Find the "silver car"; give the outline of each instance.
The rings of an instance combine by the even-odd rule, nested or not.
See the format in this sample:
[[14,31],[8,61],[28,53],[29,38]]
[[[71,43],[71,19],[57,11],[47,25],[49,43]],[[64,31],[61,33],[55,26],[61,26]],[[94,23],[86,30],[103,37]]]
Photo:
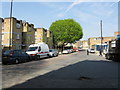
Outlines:
[[50,49],[49,52],[49,56],[51,57],[58,56],[59,53],[57,49]]
[[95,50],[91,48],[91,49],[88,50],[90,54],[91,53],[95,53]]
[[69,49],[65,49],[65,51],[64,49],[62,53],[64,54],[68,54],[71,53]]

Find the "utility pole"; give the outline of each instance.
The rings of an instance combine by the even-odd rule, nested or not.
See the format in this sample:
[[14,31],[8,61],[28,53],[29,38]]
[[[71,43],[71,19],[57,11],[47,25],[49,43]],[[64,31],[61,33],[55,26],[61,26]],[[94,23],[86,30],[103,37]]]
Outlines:
[[12,18],[12,12],[13,0],[11,0],[10,13],[10,40],[9,49],[11,49],[12,45],[12,28],[11,24]]
[[102,20],[100,21],[101,33],[101,51],[102,49],[102,45],[103,41],[102,32]]
[[88,38],[88,43],[89,47],[88,47],[90,50],[90,38]]

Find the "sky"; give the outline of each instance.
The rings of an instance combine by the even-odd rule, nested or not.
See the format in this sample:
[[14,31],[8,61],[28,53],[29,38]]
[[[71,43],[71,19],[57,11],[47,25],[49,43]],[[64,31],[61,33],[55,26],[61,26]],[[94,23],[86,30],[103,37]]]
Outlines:
[[[50,25],[57,20],[66,19],[73,19],[80,24],[83,30],[83,35],[84,33],[82,40],[86,40],[90,37],[100,37],[100,20],[102,20],[103,28],[102,27],[104,37],[114,36],[114,32],[117,31],[118,31],[118,3],[116,2],[81,2],[84,0],[77,0],[74,2],[13,2],[13,17],[17,18],[19,20],[23,20],[30,23],[31,25],[31,23],[35,25],[35,28],[44,28],[49,29]],[[5,18],[11,16],[9,15],[10,11],[10,2],[3,2],[1,3],[2,7],[2,13],[0,17]]]

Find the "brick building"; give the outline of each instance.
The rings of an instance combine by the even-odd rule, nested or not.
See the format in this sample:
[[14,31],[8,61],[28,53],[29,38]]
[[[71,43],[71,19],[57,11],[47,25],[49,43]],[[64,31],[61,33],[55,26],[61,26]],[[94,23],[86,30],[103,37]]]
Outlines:
[[11,20],[11,30],[10,27],[10,18],[5,18],[3,23],[2,30],[2,48],[5,50],[10,48],[11,49],[21,49],[22,41],[22,31],[23,27],[22,24],[22,20],[17,20],[16,18],[12,17]]
[[80,41],[75,41],[77,42],[72,44],[73,46],[73,48],[77,48],[80,47]]
[[[77,48],[79,46],[82,47],[84,49],[91,48],[95,48],[95,45],[101,45],[101,37],[89,37],[91,38],[87,38],[89,39],[87,40],[78,41],[78,42],[74,44]],[[119,35],[120,35],[120,32],[114,32],[114,35],[110,37],[103,37],[102,43],[103,45],[108,43],[106,42],[116,39],[116,36]],[[79,42],[79,45],[78,43]]]
[[0,18],[0,63],[2,60],[2,42],[1,44],[2,40],[2,24],[3,20],[4,19]]
[[53,47],[53,35],[51,31],[47,30],[47,43],[50,49],[54,48]]
[[38,43],[43,42],[47,44],[48,44],[49,48],[53,48],[53,37],[52,32],[46,29],[42,28],[36,28],[35,33],[35,43]]
[[23,26],[22,37],[22,49],[25,50],[27,49],[30,44],[35,44],[35,32],[34,25],[32,24],[27,23],[29,22],[25,22],[24,24],[23,22]]
[[82,40],[84,41],[80,41],[80,46],[84,49],[85,49],[89,48],[88,41],[89,40]]
[[35,43],[39,43],[42,42],[47,43],[47,30],[43,28],[36,28],[35,33]]
[[[88,39],[88,44],[89,48],[94,48],[94,46],[99,44],[100,46],[101,42],[101,37],[92,37]],[[102,40],[102,44],[108,43],[107,42],[115,39],[115,36],[111,37],[103,37]]]
[[[46,43],[51,48],[53,48],[53,37],[52,32],[46,29],[42,28],[34,28],[34,24],[29,24],[28,22],[24,22],[21,20],[17,20],[17,19],[13,17],[11,18],[7,18],[1,19],[0,17],[0,24],[1,26],[0,31],[2,32],[1,34],[2,38],[1,36],[2,39],[0,39],[1,40],[0,44],[1,43],[3,51],[11,49],[21,49],[25,50],[27,49],[29,45],[42,42]],[[10,22],[11,20],[11,24],[10,26]],[[11,30],[10,28],[11,26]]]

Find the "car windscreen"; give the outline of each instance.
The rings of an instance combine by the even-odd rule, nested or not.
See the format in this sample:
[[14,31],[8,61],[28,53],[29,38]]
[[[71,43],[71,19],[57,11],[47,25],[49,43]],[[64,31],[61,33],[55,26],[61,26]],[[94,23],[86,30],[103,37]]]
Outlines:
[[39,47],[29,47],[27,51],[34,51]]
[[52,52],[54,50],[49,50],[49,52]]

